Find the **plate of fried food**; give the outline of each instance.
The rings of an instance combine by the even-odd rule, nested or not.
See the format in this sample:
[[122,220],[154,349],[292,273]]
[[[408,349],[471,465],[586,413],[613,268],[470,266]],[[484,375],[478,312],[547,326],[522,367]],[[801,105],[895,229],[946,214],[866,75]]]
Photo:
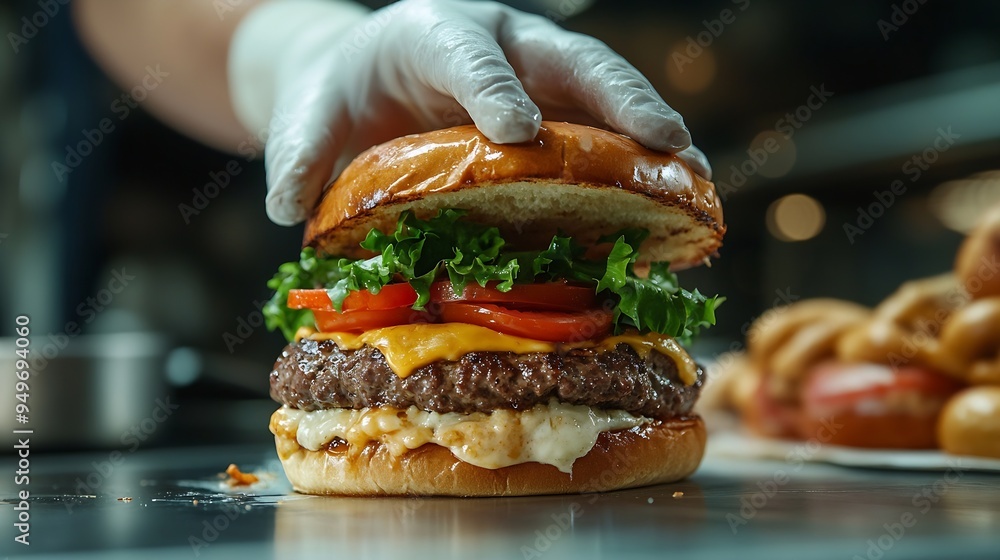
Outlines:
[[766,311],[747,330],[746,351],[722,354],[710,365],[702,412],[710,418],[719,416],[719,410],[737,414],[739,423],[713,433],[708,453],[826,462],[860,467],[927,469],[963,468],[1000,472],[1000,210],[989,212],[960,247],[954,269],[933,277],[907,281],[873,309],[837,299],[806,299]]

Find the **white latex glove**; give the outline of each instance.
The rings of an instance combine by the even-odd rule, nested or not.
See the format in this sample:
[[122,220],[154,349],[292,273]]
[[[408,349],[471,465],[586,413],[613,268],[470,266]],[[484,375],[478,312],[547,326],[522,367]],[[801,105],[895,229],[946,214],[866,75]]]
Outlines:
[[693,146],[681,116],[668,106],[636,68],[595,38],[562,30],[551,21],[492,2],[444,0],[403,0],[371,13],[357,4],[333,0],[289,0],[269,2],[251,11],[241,23],[230,47],[229,64],[231,94],[238,117],[250,131],[268,130],[264,157],[268,181],[267,213],[274,222],[289,225],[305,220],[324,189],[353,157],[366,148],[402,135],[473,122],[491,142],[510,143],[529,141],[537,134],[542,118],[602,125],[623,132],[651,149],[680,154],[697,172],[709,178],[711,172],[705,156]]

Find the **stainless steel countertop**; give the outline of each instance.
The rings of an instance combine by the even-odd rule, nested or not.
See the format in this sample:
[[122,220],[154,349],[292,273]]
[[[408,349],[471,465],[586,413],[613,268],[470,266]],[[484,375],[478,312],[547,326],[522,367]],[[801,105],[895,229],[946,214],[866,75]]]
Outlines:
[[[803,559],[1000,558],[1000,476],[973,472],[912,472],[854,469],[823,465],[708,458],[694,477],[679,483],[604,494],[486,499],[397,498],[389,499],[330,498],[295,495],[280,474],[264,488],[249,495],[225,493],[216,475],[233,461],[245,469],[278,467],[273,449],[262,447],[230,447],[145,450],[113,459],[108,453],[32,456],[30,548],[14,543],[13,475],[0,478],[2,540],[0,555],[57,558],[294,558],[298,557],[491,559],[496,558],[676,558]],[[3,460],[3,471],[12,475],[16,468],[10,455]]]

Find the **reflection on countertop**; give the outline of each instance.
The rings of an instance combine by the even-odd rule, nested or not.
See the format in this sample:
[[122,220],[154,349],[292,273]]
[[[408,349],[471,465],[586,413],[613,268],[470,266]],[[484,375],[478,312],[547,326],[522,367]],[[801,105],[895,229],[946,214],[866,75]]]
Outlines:
[[[137,452],[111,461],[109,454],[33,456],[30,494],[32,552],[75,558],[145,557],[284,558],[332,554],[353,558],[627,558],[640,557],[769,558],[829,558],[1000,557],[1000,476],[970,472],[915,472],[851,469],[808,463],[788,477],[786,463],[709,458],[692,478],[678,483],[603,494],[484,499],[409,498],[376,499],[304,496],[292,493],[271,448],[245,447],[163,449]],[[221,474],[231,462],[264,475],[262,482],[248,488],[228,488]],[[3,480],[0,522],[11,527],[16,501],[11,481]],[[22,553],[21,547],[7,538],[0,547],[0,554]],[[14,472],[14,463],[7,457],[4,468]]]

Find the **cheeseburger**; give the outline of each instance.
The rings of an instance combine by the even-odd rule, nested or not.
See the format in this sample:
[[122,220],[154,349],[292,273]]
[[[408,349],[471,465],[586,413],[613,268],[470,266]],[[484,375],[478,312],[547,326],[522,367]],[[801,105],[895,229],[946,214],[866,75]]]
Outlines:
[[696,470],[704,451],[705,429],[692,409],[703,382],[703,372],[680,345],[714,322],[720,299],[681,288],[672,271],[704,262],[719,248],[725,227],[715,188],[676,157],[647,150],[625,136],[584,126],[546,122],[532,143],[493,145],[471,125],[400,138],[370,149],[353,161],[327,190],[307,224],[300,260],[283,264],[269,285],[276,293],[265,309],[269,328],[281,330],[289,341],[270,374],[270,394],[281,405],[269,422],[286,475],[297,491],[316,494],[497,496],[603,491],[679,480]]

